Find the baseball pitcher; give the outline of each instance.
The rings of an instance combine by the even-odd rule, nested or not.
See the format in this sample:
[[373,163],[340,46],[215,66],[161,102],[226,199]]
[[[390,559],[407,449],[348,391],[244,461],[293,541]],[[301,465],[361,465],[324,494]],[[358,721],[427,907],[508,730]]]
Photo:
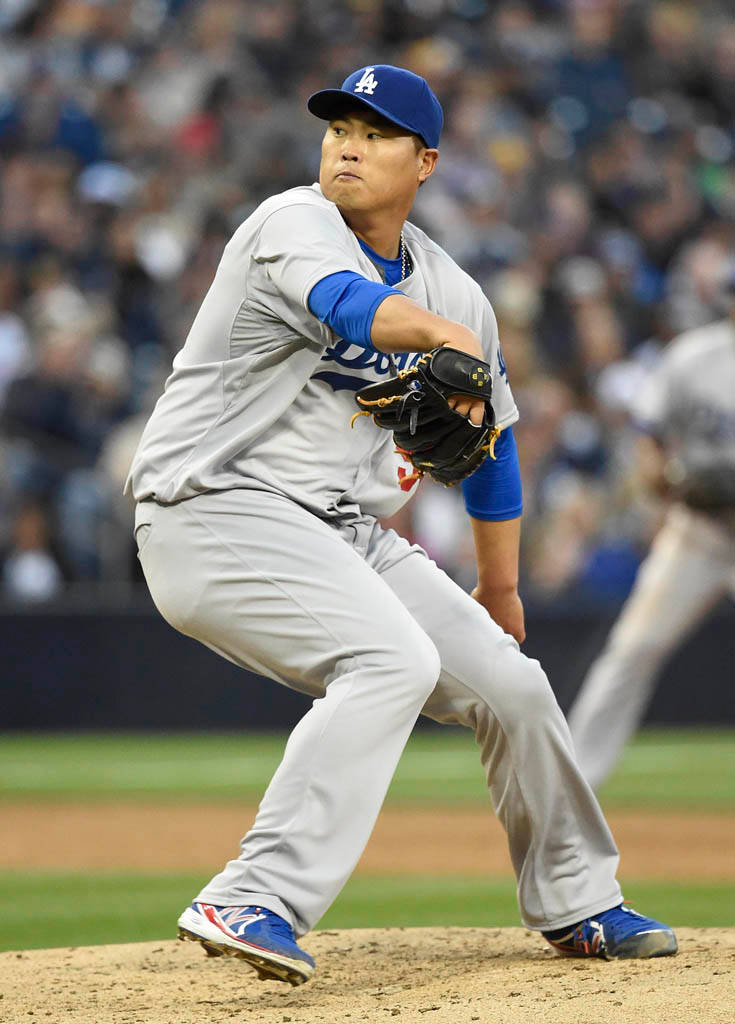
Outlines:
[[[424,79],[399,67],[376,65],[358,69],[339,87],[314,94],[307,107],[325,123],[319,184],[295,188],[267,200],[235,231],[141,440],[127,483],[137,502],[136,540],[153,601],[169,622],[230,660],[315,698],[294,732],[237,857],[206,885],[179,918],[180,934],[214,953],[237,955],[265,976],[300,984],[314,974],[314,960],[296,941],[314,926],[342,889],[364,849],[407,738],[421,712],[441,723],[462,723],[475,732],[493,805],[508,835],[522,919],[566,954],[647,958],[677,951],[672,929],[621,907],[617,850],[592,792],[577,768],[568,729],[540,665],[522,655],[523,611],[517,590],[521,489],[512,425],[518,416],[505,370],[493,311],[481,290],[430,237],[406,220],[418,189],[434,172],[444,114]],[[462,487],[476,541],[479,583],[472,597],[459,588],[420,550],[378,523],[408,501],[424,473]]]

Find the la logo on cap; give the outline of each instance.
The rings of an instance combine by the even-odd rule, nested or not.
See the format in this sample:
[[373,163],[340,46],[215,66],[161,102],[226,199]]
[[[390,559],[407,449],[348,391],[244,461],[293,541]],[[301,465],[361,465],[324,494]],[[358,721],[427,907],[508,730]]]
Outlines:
[[420,137],[428,148],[437,148],[442,128],[443,116],[441,105],[425,80],[420,76],[406,69],[390,65],[376,64],[359,68],[346,77],[339,89],[325,89],[313,94],[307,102],[308,109],[316,116],[325,120],[331,120],[343,114],[345,109],[345,96],[351,96],[353,104],[363,105],[376,111],[379,115],[407,131]]
[[365,93],[372,96],[379,82],[373,76],[374,66],[365,69],[361,78],[356,84],[354,88],[354,92],[359,93]]

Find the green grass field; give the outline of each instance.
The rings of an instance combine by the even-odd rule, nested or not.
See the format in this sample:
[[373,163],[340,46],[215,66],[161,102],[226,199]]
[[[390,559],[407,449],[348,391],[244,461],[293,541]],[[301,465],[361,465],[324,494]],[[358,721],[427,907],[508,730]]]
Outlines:
[[[72,798],[138,800],[142,798],[184,801],[198,800],[254,802],[259,799],[282,755],[285,736],[229,734],[17,735],[0,735],[0,800]],[[640,735],[627,751],[617,771],[600,794],[603,804],[610,806],[735,810],[735,731],[713,730],[651,730]],[[416,733],[409,741],[389,791],[388,801],[394,804],[479,804],[488,801],[474,740],[466,730],[438,729]]]
[[[114,873],[102,875],[9,873],[0,879],[0,950],[155,940],[175,937],[175,921],[204,881],[200,875],[160,875]],[[421,876],[413,879],[357,876],[349,881],[339,898],[317,927],[321,928],[446,926],[515,927],[520,925],[513,884],[507,881]],[[675,887],[666,883],[626,883],[626,895],[635,905],[675,926],[731,926],[735,886],[690,885]]]
[[[280,736],[142,735],[7,735],[0,738],[0,823],[4,802],[29,799],[55,801],[66,799],[140,801],[257,801],[280,758],[285,738]],[[13,871],[0,875],[0,950],[171,938],[175,918],[203,880],[189,875],[47,873]],[[649,731],[638,738],[601,794],[603,807],[705,811],[735,815],[735,731]],[[513,885],[506,880],[418,877],[414,879],[355,876],[319,925],[323,928],[439,925],[506,926],[519,924]],[[388,804],[406,806],[488,804],[473,738],[461,731],[439,730],[417,733],[409,742],[388,795]],[[735,914],[735,885],[676,884],[626,879],[626,898],[677,926],[732,925]]]

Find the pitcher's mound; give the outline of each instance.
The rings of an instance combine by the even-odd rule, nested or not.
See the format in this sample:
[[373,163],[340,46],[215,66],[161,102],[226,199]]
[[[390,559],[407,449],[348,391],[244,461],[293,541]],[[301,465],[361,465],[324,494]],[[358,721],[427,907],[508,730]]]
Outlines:
[[397,1024],[542,1024],[608,1024],[692,1024],[733,1024],[732,980],[735,969],[735,931],[728,929],[677,929],[681,952],[677,956],[645,961],[572,960],[557,957],[538,934],[519,929],[420,928],[313,932],[302,943],[318,960],[315,979],[296,990],[279,982],[259,982],[254,972],[237,959],[207,957],[197,945],[174,941],[1,953],[0,958],[0,1024],[117,1024],[229,1024],[232,1020],[265,1024],[351,1024],[396,1020]]

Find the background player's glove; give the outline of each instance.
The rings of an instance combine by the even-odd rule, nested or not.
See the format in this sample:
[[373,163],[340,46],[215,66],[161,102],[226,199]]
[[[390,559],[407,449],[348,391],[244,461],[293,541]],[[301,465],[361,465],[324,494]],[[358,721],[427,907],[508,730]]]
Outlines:
[[675,497],[692,508],[707,512],[714,512],[720,510],[735,509],[735,464],[730,460],[715,460],[697,461],[672,457],[666,464],[664,473]]
[[[500,432],[496,427],[492,403],[492,378],[489,364],[461,351],[448,347],[439,347],[421,356],[411,369],[399,372],[397,376],[362,388],[356,394],[356,400],[364,415],[371,415],[378,426],[393,431],[397,449],[411,460],[419,477],[426,473],[445,485],[455,484],[475,471],[488,455],[494,458],[493,446]],[[478,426],[450,407],[448,399],[455,394],[484,399],[485,409],[482,423]]]

